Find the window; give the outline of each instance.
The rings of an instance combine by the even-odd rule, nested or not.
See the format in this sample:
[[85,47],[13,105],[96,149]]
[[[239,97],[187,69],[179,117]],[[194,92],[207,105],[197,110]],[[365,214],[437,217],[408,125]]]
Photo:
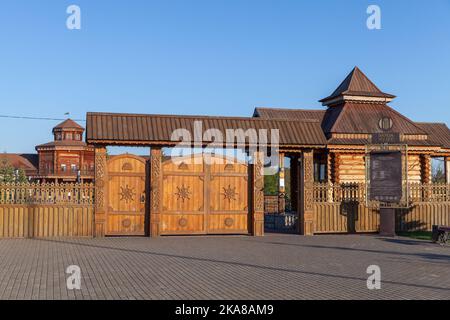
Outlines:
[[431,165],[432,181],[434,183],[445,183],[446,181],[445,159],[444,157],[443,157],[433,157],[431,161]]
[[76,172],[77,170],[77,166],[75,164],[71,164],[71,170],[72,172]]
[[66,164],[61,164],[61,170],[62,172],[66,172],[67,166],[66,168]]
[[61,140],[61,133],[56,133],[55,136],[55,140]]
[[314,163],[314,181],[317,182],[325,182],[326,178],[326,165],[323,163]]
[[326,182],[327,176],[326,155],[322,154],[315,154],[314,157],[314,181],[317,182]]
[[71,133],[66,133],[66,139],[68,140],[72,140],[73,138],[73,134]]

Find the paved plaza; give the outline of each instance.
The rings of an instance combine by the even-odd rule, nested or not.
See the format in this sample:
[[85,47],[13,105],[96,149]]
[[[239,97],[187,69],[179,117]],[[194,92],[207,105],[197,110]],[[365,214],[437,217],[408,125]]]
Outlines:
[[[268,234],[264,237],[234,236],[136,238],[74,239],[16,239],[0,240],[0,299],[7,299],[450,299],[450,246],[443,247],[429,242],[402,238],[389,239],[373,235],[327,235],[308,237],[293,235]],[[78,265],[81,269],[81,290],[67,290],[65,269],[70,265]],[[366,270],[369,265],[378,265],[381,269],[381,290],[368,290],[366,284],[368,276]]]

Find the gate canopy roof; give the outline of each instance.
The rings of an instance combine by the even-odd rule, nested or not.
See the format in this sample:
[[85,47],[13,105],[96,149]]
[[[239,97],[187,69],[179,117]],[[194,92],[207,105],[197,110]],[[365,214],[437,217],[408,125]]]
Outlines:
[[[268,142],[271,143],[271,130],[279,129],[279,145],[285,147],[317,146],[322,148],[326,143],[326,138],[322,130],[320,121],[314,120],[276,120],[245,117],[221,117],[201,116],[167,115],[126,114],[106,113],[87,113],[86,141],[91,144],[116,145],[151,145],[172,146],[178,144],[180,139],[174,141],[171,136],[176,129],[184,129],[188,132],[194,142],[208,144],[215,140],[208,129],[217,129],[222,135],[226,143],[227,130],[236,130],[238,137],[244,137],[242,133],[253,129],[260,134],[259,130],[266,129]],[[249,145],[248,136],[244,144]],[[197,134],[193,134],[196,129]]]

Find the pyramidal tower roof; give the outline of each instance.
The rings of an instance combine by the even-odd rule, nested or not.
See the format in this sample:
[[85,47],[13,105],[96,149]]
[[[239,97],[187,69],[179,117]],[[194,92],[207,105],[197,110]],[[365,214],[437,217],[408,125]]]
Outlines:
[[388,94],[381,91],[358,67],[355,67],[331,95],[321,100],[322,104],[328,106],[339,103],[343,101],[357,101],[362,102],[364,101],[376,103],[386,103],[392,101],[395,97],[394,95]]
[[71,119],[67,119],[65,120],[54,127],[53,130],[58,129],[73,129],[84,130],[84,128],[80,125]]

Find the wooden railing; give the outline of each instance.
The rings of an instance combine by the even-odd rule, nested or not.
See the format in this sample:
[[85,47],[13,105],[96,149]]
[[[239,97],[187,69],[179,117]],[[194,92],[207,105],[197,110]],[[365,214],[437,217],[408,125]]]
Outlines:
[[[321,183],[316,183],[314,186],[313,201],[318,203],[327,202],[362,202],[366,201],[366,187],[365,183],[345,183],[341,184]],[[408,185],[408,199],[410,203],[423,202],[450,202],[450,184],[432,184],[410,183]]]
[[85,176],[94,176],[95,172],[93,169],[75,169],[69,168],[65,170],[59,169],[55,170],[52,168],[48,169],[40,169],[37,175],[40,176],[73,176],[75,177],[79,175],[82,177]]
[[360,202],[365,201],[365,193],[366,188],[364,183],[345,183],[341,184],[321,183],[314,184],[314,189],[313,198],[314,202]]
[[440,183],[427,184],[413,183],[409,183],[409,197],[410,201],[415,202],[446,202],[450,201],[450,184]]
[[79,204],[90,205],[94,204],[94,184],[90,183],[7,183],[2,183],[0,186],[0,204]]

